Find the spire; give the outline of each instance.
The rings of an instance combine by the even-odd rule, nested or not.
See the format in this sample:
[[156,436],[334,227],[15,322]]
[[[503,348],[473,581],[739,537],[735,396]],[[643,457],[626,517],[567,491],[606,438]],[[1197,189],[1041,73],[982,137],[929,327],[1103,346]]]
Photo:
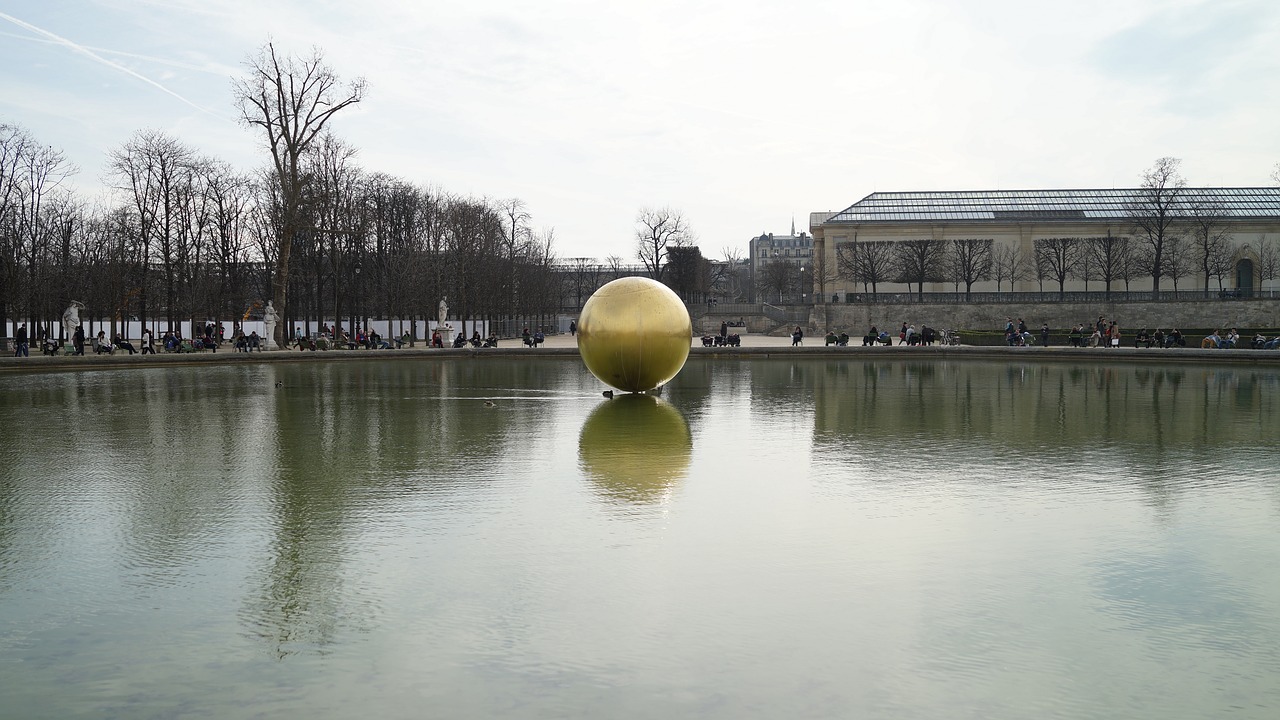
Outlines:
[[792,237],[796,236],[795,223],[795,221],[794,214],[791,221],[791,233],[790,233]]

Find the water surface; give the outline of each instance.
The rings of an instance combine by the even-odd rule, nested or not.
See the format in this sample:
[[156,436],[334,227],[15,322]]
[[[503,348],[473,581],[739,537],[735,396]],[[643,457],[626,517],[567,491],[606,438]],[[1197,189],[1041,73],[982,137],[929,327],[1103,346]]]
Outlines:
[[1273,718],[1280,710],[1280,451],[1275,446],[1280,384],[1274,371],[1218,367],[694,358],[661,397],[607,399],[576,359],[404,361],[140,369],[6,377],[0,396],[0,716],[20,718],[507,717]]

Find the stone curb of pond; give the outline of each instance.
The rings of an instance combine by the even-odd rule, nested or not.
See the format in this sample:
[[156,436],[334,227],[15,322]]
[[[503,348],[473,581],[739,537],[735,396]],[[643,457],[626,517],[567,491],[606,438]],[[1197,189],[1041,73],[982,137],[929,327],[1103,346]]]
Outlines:
[[[876,347],[798,346],[773,345],[731,348],[719,347],[691,347],[690,359],[826,359],[837,357],[860,360],[879,359],[898,361],[950,359],[1017,360],[1035,361],[1181,363],[1280,366],[1280,350],[1179,348],[1175,349],[965,346],[886,346]],[[114,369],[248,363],[285,363],[329,361],[400,360],[466,360],[490,357],[512,358],[537,357],[578,358],[576,345],[530,349],[514,345],[510,347],[445,349],[413,348],[386,350],[279,351],[246,353],[232,351],[173,354],[138,355],[32,356],[28,358],[0,357],[0,373]]]

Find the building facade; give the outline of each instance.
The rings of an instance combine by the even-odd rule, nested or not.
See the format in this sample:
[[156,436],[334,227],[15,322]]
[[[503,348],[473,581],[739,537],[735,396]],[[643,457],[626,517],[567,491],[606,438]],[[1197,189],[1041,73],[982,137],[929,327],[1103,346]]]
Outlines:
[[814,263],[820,268],[813,279],[814,292],[825,302],[856,302],[870,293],[1149,291],[1158,290],[1204,290],[1248,296],[1277,290],[1277,253],[1280,249],[1280,188],[1175,188],[1156,191],[1149,189],[917,192],[872,193],[842,211],[810,214]]
[[751,271],[751,284],[754,294],[751,300],[757,302],[782,302],[793,303],[804,302],[810,299],[810,290],[813,262],[814,238],[803,232],[796,234],[794,226],[790,235],[777,235],[767,232],[750,239],[749,246],[749,260]]

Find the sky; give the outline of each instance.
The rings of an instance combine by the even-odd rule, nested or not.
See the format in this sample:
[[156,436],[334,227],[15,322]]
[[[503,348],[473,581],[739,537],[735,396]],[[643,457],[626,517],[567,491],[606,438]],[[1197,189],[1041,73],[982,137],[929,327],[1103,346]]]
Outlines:
[[20,125],[81,168],[72,184],[91,198],[107,198],[106,157],[141,130],[159,130],[247,172],[267,162],[261,138],[238,123],[231,82],[268,40],[284,53],[305,55],[317,47],[338,75],[368,81],[366,100],[334,117],[331,130],[358,150],[361,167],[466,196],[523,199],[538,230],[554,229],[558,256],[634,259],[636,216],[643,207],[669,207],[684,214],[708,258],[744,250],[754,235],[808,229],[809,212],[842,210],[873,191],[902,191],[1133,187],[1160,156],[1178,157],[1189,185],[1268,186],[1280,156],[1280,5],[1272,0],[1078,0],[1068,3],[990,0],[644,2],[351,0],[0,0],[0,122]]

